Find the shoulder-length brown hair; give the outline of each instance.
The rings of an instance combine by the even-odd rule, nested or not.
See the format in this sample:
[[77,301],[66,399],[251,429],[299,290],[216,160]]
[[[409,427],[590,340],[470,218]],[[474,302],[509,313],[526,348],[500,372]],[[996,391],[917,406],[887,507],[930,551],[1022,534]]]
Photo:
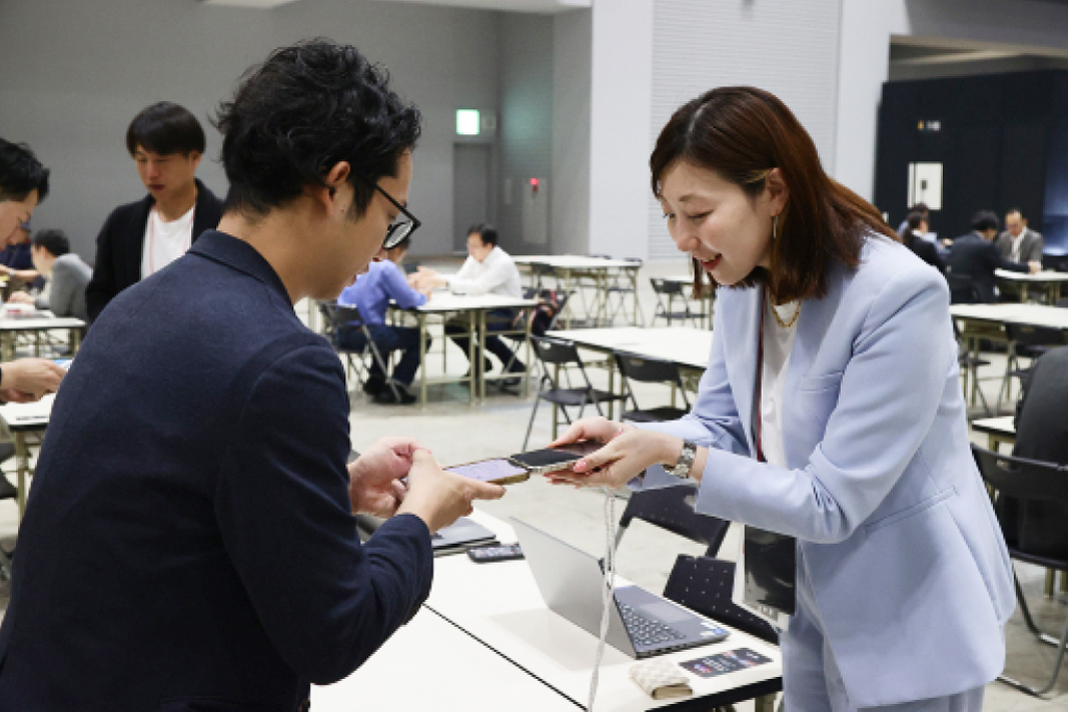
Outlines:
[[[778,168],[789,191],[788,202],[778,221],[778,238],[773,242],[770,273],[761,267],[756,268],[738,286],[768,285],[777,303],[826,295],[827,275],[832,259],[854,269],[859,264],[860,252],[869,231],[895,240],[896,236],[873,205],[827,176],[821,166],[815,144],[793,114],[776,96],[753,87],[722,87],[707,92],[678,109],[661,132],[650,158],[652,191],[660,199],[661,181],[668,169],[680,160],[713,171],[741,188],[752,198],[763,192],[770,169]],[[695,267],[695,289],[700,289],[701,271]]]

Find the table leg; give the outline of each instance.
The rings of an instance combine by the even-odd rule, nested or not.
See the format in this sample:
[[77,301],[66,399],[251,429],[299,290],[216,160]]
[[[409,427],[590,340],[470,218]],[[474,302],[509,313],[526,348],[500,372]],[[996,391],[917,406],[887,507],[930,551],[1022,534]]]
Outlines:
[[774,694],[760,696],[754,699],[754,712],[774,712],[775,708],[774,706],[776,695]]
[[427,327],[428,329],[427,316],[425,313],[418,313],[419,336],[420,367],[420,405],[425,406],[427,402],[427,367],[426,363],[427,345]]
[[[469,403],[473,405],[476,399],[478,389],[479,377],[478,373],[483,370],[481,361],[476,365],[476,343],[475,339],[476,319],[476,315],[474,311],[468,310],[468,345],[469,351],[468,355],[469,361]],[[478,354],[478,358],[484,358],[484,350],[482,354]]]
[[[484,360],[486,352],[485,344],[486,338],[486,328],[487,322],[485,309],[477,311],[477,326],[479,338],[479,355]],[[478,368],[478,398],[480,402],[485,399],[486,376],[484,368]],[[506,365],[502,363],[502,367]]]
[[1045,596],[1048,598],[1053,598],[1056,571],[1052,569],[1047,569],[1046,573],[1044,589]]
[[0,354],[2,354],[2,360],[6,362],[14,359],[14,343],[15,339],[14,332],[6,331],[0,334]]
[[82,328],[74,328],[69,330],[68,336],[68,340],[71,352],[71,356],[75,355],[80,347],[82,332]]
[[528,399],[530,388],[530,374],[533,367],[531,329],[532,319],[524,319],[525,325],[525,342],[526,368],[524,378],[523,397]]
[[14,432],[13,437],[15,448],[17,479],[17,496],[18,518],[20,524],[25,514],[28,494],[29,454],[25,432]]

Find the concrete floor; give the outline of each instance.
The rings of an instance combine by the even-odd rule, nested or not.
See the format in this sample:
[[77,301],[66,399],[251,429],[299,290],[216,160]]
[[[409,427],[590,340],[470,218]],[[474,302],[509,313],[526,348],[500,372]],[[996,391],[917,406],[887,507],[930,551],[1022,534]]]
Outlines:
[[[381,436],[410,435],[431,449],[442,466],[519,452],[533,401],[491,389],[483,403],[469,406],[466,386],[454,385],[432,387],[427,406],[386,406],[374,404],[356,388],[352,395],[351,437],[355,449],[365,448]],[[501,501],[481,503],[477,507],[500,518],[516,516],[598,556],[605,548],[605,497],[599,493],[552,486],[537,478],[510,487],[507,495]],[[651,590],[661,591],[678,553],[701,554],[704,548],[641,522],[634,523],[619,548],[618,565],[620,574]],[[1055,648],[1041,644],[1027,631],[1018,610],[1007,627],[1007,675],[1035,684],[1046,679],[1051,669]],[[993,712],[1025,712],[1041,710],[1068,710],[1068,674],[1063,674],[1048,700],[1037,699],[997,682],[988,685],[983,709]],[[1058,637],[1065,625],[1068,601],[1062,593],[1049,600],[1042,595],[1044,570],[1023,564],[1015,564],[1035,618],[1044,629]],[[646,277],[686,273],[684,261],[649,264],[643,270],[641,299],[647,323],[656,303]],[[9,547],[16,531],[15,506],[10,503],[0,503],[0,541]],[[543,408],[536,419],[529,448],[542,447],[551,440],[549,411]],[[447,372],[459,374],[466,370],[466,359],[450,343]],[[993,376],[1002,373],[1004,360],[995,354],[980,375]],[[732,558],[737,545],[733,530],[721,549],[721,558]],[[982,383],[990,403],[994,403],[998,382],[993,380]],[[442,373],[440,353],[429,359],[431,373]],[[0,582],[0,607],[7,607],[8,582]],[[655,402],[662,397],[655,387],[648,387],[648,401]],[[617,501],[614,517],[618,519],[625,503]],[[986,436],[974,435],[975,442],[986,445]],[[445,341],[438,339],[436,349]]]

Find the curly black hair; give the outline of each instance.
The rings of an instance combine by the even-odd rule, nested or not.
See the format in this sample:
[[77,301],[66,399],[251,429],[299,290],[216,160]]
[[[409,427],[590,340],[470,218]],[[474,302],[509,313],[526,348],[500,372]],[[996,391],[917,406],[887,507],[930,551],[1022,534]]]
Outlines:
[[244,75],[231,101],[220,103],[214,123],[223,134],[222,162],[231,185],[225,208],[256,219],[300,196],[307,185],[323,186],[326,174],[340,161],[348,161],[352,170],[349,180],[354,189],[356,216],[362,215],[374,192],[374,186],[383,175],[396,176],[398,158],[407,150],[413,149],[420,135],[421,115],[415,106],[407,104],[388,88],[388,72],[368,61],[356,48],[319,37],[275,50],[263,64],[253,67]]
[[37,190],[37,203],[43,202],[49,191],[49,179],[50,171],[39,162],[27,144],[16,144],[0,138],[0,200],[24,200],[32,190]]

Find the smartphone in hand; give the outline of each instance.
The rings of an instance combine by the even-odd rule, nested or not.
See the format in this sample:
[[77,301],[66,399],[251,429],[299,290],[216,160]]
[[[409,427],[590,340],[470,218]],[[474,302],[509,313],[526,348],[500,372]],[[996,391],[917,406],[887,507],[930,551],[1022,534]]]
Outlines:
[[494,484],[506,485],[524,481],[529,479],[530,474],[529,470],[505,458],[496,458],[444,468],[446,472],[451,472],[482,481]]

